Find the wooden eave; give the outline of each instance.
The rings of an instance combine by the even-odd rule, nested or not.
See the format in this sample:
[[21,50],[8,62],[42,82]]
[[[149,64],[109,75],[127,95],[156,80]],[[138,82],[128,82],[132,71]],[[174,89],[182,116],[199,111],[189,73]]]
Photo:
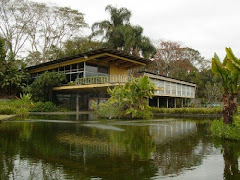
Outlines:
[[95,64],[106,66],[114,65],[119,67],[120,68],[124,68],[128,69],[146,65],[147,64],[151,62],[150,60],[134,56],[124,53],[121,51],[105,49],[101,49],[99,50],[93,51],[86,53],[81,54],[74,56],[68,57],[61,59],[51,61],[34,66],[28,67],[27,69],[29,73],[33,73],[54,69],[60,67],[69,65],[82,62],[86,62],[86,61],[90,63]]

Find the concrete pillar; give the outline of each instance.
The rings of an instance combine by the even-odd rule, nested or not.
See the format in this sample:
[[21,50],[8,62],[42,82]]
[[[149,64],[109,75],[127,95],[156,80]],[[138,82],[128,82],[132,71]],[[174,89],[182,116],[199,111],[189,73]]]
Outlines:
[[157,100],[157,106],[159,109],[160,105],[160,100],[158,99],[160,99],[158,95]]
[[167,109],[169,105],[168,97],[167,98]]
[[176,98],[174,98],[174,108],[178,107],[176,106],[177,104],[176,105],[177,101],[176,103]]
[[183,109],[183,100],[185,99],[181,98],[181,106]]
[[79,110],[79,92],[77,90],[76,97],[76,111],[78,114]]

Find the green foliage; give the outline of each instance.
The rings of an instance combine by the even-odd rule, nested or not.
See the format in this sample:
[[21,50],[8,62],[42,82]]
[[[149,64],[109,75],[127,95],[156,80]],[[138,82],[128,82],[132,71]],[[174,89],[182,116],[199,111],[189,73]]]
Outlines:
[[223,101],[224,105],[223,112],[223,120],[225,124],[231,124],[233,121],[233,116],[237,111],[237,97],[240,90],[240,86],[239,82],[240,78],[239,79],[240,69],[240,59],[236,58],[231,49],[232,48],[226,48],[226,56],[222,63],[216,53],[212,59],[212,69],[213,73],[214,73],[221,77],[222,81],[223,91]]
[[222,108],[218,107],[220,108],[157,108],[151,107],[151,111],[154,113],[158,113],[175,114],[221,114],[222,112]]
[[66,76],[64,73],[52,72],[48,72],[46,71],[37,78],[34,81],[30,86],[30,88],[26,91],[28,91],[32,94],[34,102],[35,101],[51,101],[52,99],[53,86],[54,87],[59,86],[63,83],[62,82],[66,81]]
[[20,99],[15,100],[11,100],[4,102],[0,102],[0,114],[6,114],[8,115],[12,114],[16,114],[22,118],[26,117],[29,113],[30,110],[33,106],[33,104],[31,100],[31,95],[29,94],[22,94],[24,95],[20,95]]
[[239,140],[240,140],[240,116],[236,116],[235,118],[234,116],[234,120],[233,124],[227,125],[220,120],[214,120],[212,124],[211,123],[210,131],[212,132],[213,136],[219,137],[224,139]]
[[104,38],[109,46],[113,48],[118,49],[124,50],[129,53],[131,53],[137,56],[143,55],[146,58],[152,57],[155,54],[156,50],[149,38],[145,36],[143,36],[143,28],[140,26],[134,26],[130,24],[130,21],[131,13],[128,9],[124,8],[116,8],[110,5],[108,5],[105,10],[110,13],[110,21],[106,20],[99,22],[94,23],[92,27],[92,32],[93,30],[92,36],[103,36],[103,40]]
[[34,106],[31,110],[31,112],[51,112],[58,111],[59,109],[56,105],[51,102],[47,101],[48,102],[38,102],[34,103]]
[[222,63],[216,53],[212,59],[212,72],[218,75],[222,78],[224,93],[238,93],[240,90],[239,82],[239,78],[240,68],[238,68],[239,64],[240,64],[240,60],[235,57],[231,49],[232,48],[226,48],[226,56]]
[[110,97],[106,103],[102,104],[99,105],[95,110],[96,114],[100,116],[101,117],[106,117],[111,118],[115,117],[121,118],[125,117],[138,118],[150,118],[152,114],[147,103],[146,97],[147,98],[152,98],[152,97],[154,93],[154,85],[147,76],[146,76],[135,79],[133,79],[122,86],[117,86],[113,88],[115,89],[109,89],[109,93],[111,97]]
[[28,73],[26,73],[25,68],[27,66],[20,61],[13,59],[11,54],[12,54],[8,46],[6,46],[5,42],[0,36],[0,89],[1,93],[0,96],[5,96],[3,95],[10,96],[15,96],[16,94],[21,92],[26,85],[30,77]]

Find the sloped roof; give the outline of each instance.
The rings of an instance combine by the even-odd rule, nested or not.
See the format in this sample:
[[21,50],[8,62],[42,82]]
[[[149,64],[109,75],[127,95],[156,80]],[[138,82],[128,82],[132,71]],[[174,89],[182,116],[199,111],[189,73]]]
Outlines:
[[[133,60],[139,63],[147,64],[151,63],[151,60],[135,56],[127,53],[123,51],[111,49],[105,48],[101,48],[103,49],[99,49],[90,51],[83,53],[78,54],[76,55],[63,58],[58,59],[43,63],[34,66],[30,66],[25,69],[30,70],[31,70],[40,68],[46,66],[62,63],[68,61],[69,61],[80,58],[89,57],[100,54],[104,54],[105,53],[117,56],[128,59]],[[101,60],[103,58],[101,58],[97,60]]]

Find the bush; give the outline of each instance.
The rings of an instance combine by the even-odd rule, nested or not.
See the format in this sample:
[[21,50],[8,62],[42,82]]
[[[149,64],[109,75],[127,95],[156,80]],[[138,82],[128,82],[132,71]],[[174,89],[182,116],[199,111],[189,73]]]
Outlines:
[[172,114],[170,113],[175,114],[221,114],[222,112],[222,108],[218,107],[219,108],[161,108],[151,107],[151,111],[154,113],[159,113]]
[[6,105],[1,105],[0,108],[0,114],[7,115],[9,115],[16,114],[17,110],[15,107],[13,107]]
[[240,140],[240,116],[236,116],[238,117],[234,117],[234,120],[233,124],[229,125],[228,124],[224,124],[222,119],[220,120],[214,120],[211,125],[210,130],[214,136],[215,136],[226,139],[236,140]]
[[11,114],[15,114],[23,118],[27,116],[29,112],[30,109],[32,108],[33,104],[31,100],[31,95],[29,94],[22,94],[24,95],[20,95],[20,99],[14,100],[9,100],[5,102],[0,101],[0,114],[11,115]]
[[33,110],[32,108],[31,112],[51,112],[58,111],[59,109],[56,105],[49,101],[45,102],[36,102],[34,105]]

